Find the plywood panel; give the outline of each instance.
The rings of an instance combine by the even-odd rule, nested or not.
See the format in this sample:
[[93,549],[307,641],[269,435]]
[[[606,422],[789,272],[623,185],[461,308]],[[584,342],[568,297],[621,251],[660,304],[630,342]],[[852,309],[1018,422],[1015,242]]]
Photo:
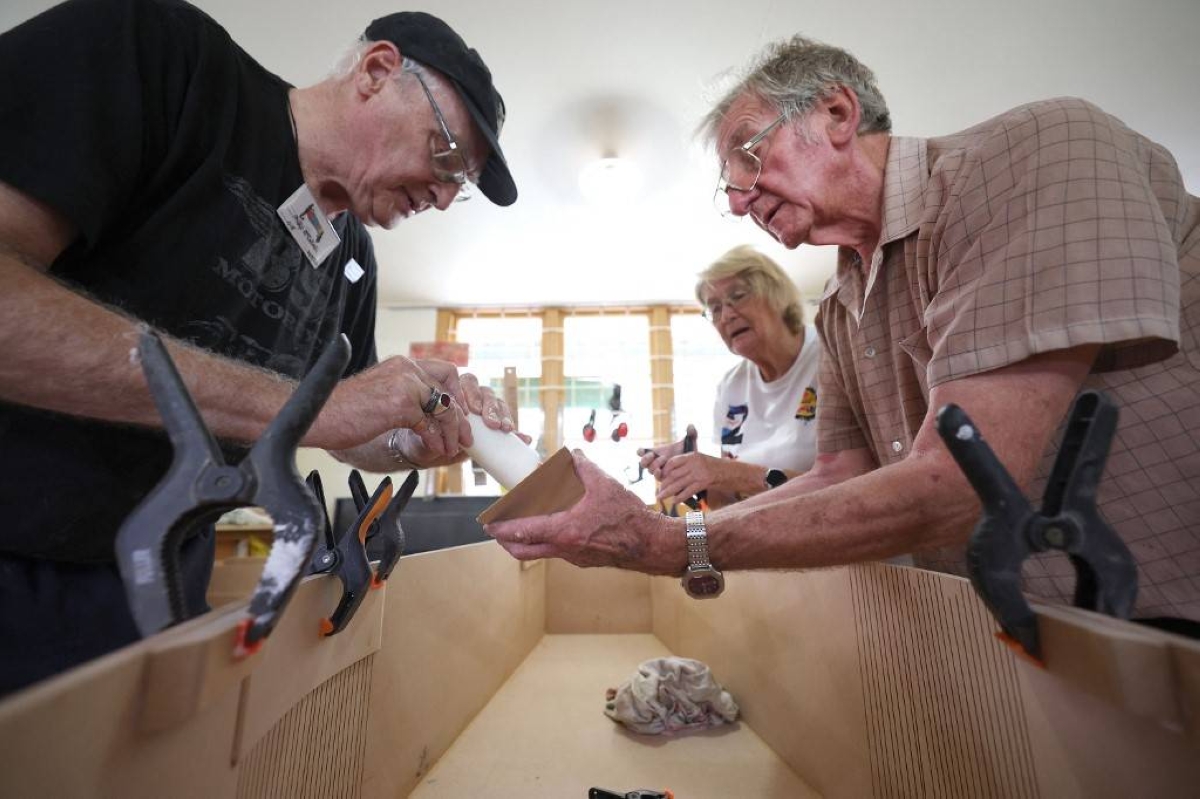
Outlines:
[[652,634],[635,635],[546,635],[519,669],[410,796],[416,799],[439,799],[469,797],[520,797],[554,799],[586,796],[589,787],[597,786],[624,792],[639,788],[669,789],[682,799],[803,799],[817,796],[745,723],[679,736],[641,736],[629,732],[603,715],[606,689],[627,680],[643,660],[671,654]]
[[199,799],[232,795],[237,777],[230,763],[230,747],[236,726],[239,694],[236,683],[224,694],[214,697],[182,726],[150,734],[139,730],[145,666],[155,647],[209,624],[209,618],[202,618],[125,648],[0,701],[0,797],[119,797],[123,799],[154,799],[166,795]]
[[369,656],[326,681],[292,708],[259,742],[242,763],[238,776],[237,799],[347,799],[360,796],[365,757],[369,695],[373,657]]
[[561,560],[547,561],[546,588],[546,633],[651,633],[650,577],[643,574],[611,568],[580,568]]
[[674,580],[656,579],[652,585],[653,629],[675,653],[705,660],[742,703],[747,722],[808,782],[828,797],[958,796],[1193,796],[1200,781],[1200,753],[1194,735],[1196,677],[1200,648],[1195,642],[1073,608],[1037,606],[1047,666],[1044,670],[1019,658],[993,638],[997,626],[965,579],[906,568],[874,564],[815,572],[727,575],[727,592],[712,603],[687,600]]
[[388,585],[385,640],[372,668],[364,797],[401,797],[407,795],[533,648],[545,628],[545,564],[524,568],[492,541],[458,548],[404,557]]
[[912,569],[866,565],[849,571],[860,634],[860,658],[875,796],[988,797],[1030,797],[1038,795],[1031,747],[1012,654],[990,635],[997,627],[967,581]]
[[1135,716],[1063,679],[1024,661],[1017,661],[1017,671],[1024,699],[1031,743],[1037,762],[1037,775],[1042,797],[1065,797],[1154,797],[1158,799],[1195,797],[1200,789],[1200,750],[1187,737],[1152,720]]
[[652,585],[654,631],[674,654],[704,660],[741,705],[745,721],[799,775],[824,797],[867,797],[873,792],[864,719],[866,713],[859,667],[856,624],[848,576],[844,569],[799,573],[728,573],[725,593],[716,600],[695,601],[686,596],[676,578],[654,578]]
[[235,754],[237,758],[244,756],[299,702],[327,680],[380,648],[386,592],[395,590],[397,570],[382,589],[368,591],[355,615],[343,631],[329,638],[320,635],[320,620],[332,614],[341,596],[341,581],[330,574],[306,578],[299,586],[287,609],[258,657],[261,661],[247,678],[243,695],[242,724]]

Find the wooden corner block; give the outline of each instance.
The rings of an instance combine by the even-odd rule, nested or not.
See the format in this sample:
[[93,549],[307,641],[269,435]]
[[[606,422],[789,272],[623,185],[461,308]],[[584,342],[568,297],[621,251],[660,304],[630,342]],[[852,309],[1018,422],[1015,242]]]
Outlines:
[[481,524],[533,516],[545,515],[570,509],[584,496],[584,488],[575,471],[570,451],[564,446],[510,491],[482,512],[477,519]]

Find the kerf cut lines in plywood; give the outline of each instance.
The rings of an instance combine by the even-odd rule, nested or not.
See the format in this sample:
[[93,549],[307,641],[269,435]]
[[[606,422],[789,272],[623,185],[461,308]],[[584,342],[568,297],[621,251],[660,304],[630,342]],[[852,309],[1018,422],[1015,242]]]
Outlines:
[[351,799],[361,796],[373,654],[338,673],[315,689],[283,716],[250,753],[239,773],[237,799]]
[[1035,797],[1039,795],[1028,731],[1012,655],[993,638],[994,622],[967,582],[950,583],[933,574],[911,569],[864,566],[850,570],[859,637],[859,655],[863,684],[874,793],[876,797]]

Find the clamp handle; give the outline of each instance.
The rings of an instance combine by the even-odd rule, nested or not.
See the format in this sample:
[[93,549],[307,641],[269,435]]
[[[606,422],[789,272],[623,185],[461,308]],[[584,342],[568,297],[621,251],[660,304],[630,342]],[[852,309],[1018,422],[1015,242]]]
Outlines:
[[386,508],[392,497],[392,486],[390,478],[385,478],[371,497],[360,510],[359,516],[351,527],[343,532],[336,546],[337,557],[335,571],[343,586],[343,591],[337,607],[330,617],[321,620],[320,629],[322,635],[328,637],[343,631],[357,611],[373,582],[373,577],[365,549],[365,542],[369,530]]
[[373,587],[379,588],[391,575],[402,556],[405,544],[405,536],[400,521],[400,515],[406,507],[414,493],[420,477],[415,470],[410,472],[368,534],[368,543],[372,552],[377,552],[379,561],[373,582]]
[[324,522],[322,543],[315,548],[309,569],[309,574],[315,574],[328,572],[336,566],[338,554],[337,549],[337,541],[334,535],[326,504],[326,499],[320,474],[317,470],[313,470],[304,478],[309,491],[313,494],[321,508],[321,515]]
[[233,508],[258,505],[266,509],[274,521],[275,540],[235,646],[235,655],[251,652],[268,636],[299,582],[316,539],[321,509],[295,470],[295,449],[328,398],[350,359],[350,344],[344,335],[331,342],[244,460],[236,466],[229,466],[199,413],[164,345],[153,332],[144,332],[139,341],[139,352],[146,379],[176,454],[165,476],[124,521],[117,536],[115,553],[135,622],[144,637],[188,618],[190,612],[183,600],[178,548],[189,530]]
[[347,337],[340,333],[326,348],[242,463],[240,468],[251,471],[257,478],[258,486],[251,502],[265,508],[274,521],[274,540],[261,578],[250,602],[249,613],[252,620],[246,635],[246,645],[251,646],[269,636],[305,572],[324,512],[295,469],[296,448],[338,383],[350,359],[351,347]]
[[226,466],[220,449],[210,433],[164,345],[154,333],[146,331],[140,336],[138,352],[147,382],[175,454],[167,474],[123,522],[115,541],[115,553],[132,614],[143,637],[186,619],[190,615],[183,595],[179,547],[192,525],[215,514],[216,503],[233,500],[245,490],[244,476]]
[[1132,613],[1137,585],[1136,565],[1127,547],[1100,515],[1094,499],[1116,425],[1117,407],[1100,392],[1086,391],[1074,403],[1039,513],[1035,512],[966,413],[954,403],[944,406],[937,413],[937,429],[945,445],[980,498],[984,509],[967,548],[967,566],[972,583],[1008,636],[1035,660],[1041,657],[1037,618],[1021,593],[1021,565],[1032,554],[1052,549],[1066,551],[1076,572],[1075,606],[1124,618]]

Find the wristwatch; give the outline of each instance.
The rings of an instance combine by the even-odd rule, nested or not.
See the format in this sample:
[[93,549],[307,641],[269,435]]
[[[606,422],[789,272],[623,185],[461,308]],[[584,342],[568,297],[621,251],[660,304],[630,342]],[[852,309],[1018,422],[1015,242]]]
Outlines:
[[724,579],[722,573],[712,566],[709,560],[706,530],[702,511],[690,511],[685,514],[685,523],[688,564],[687,569],[681,581],[683,588],[690,597],[697,599],[717,598],[724,590]]
[[789,479],[787,474],[783,470],[775,468],[768,468],[765,475],[764,483],[767,489],[771,489],[779,486],[785,483]]

